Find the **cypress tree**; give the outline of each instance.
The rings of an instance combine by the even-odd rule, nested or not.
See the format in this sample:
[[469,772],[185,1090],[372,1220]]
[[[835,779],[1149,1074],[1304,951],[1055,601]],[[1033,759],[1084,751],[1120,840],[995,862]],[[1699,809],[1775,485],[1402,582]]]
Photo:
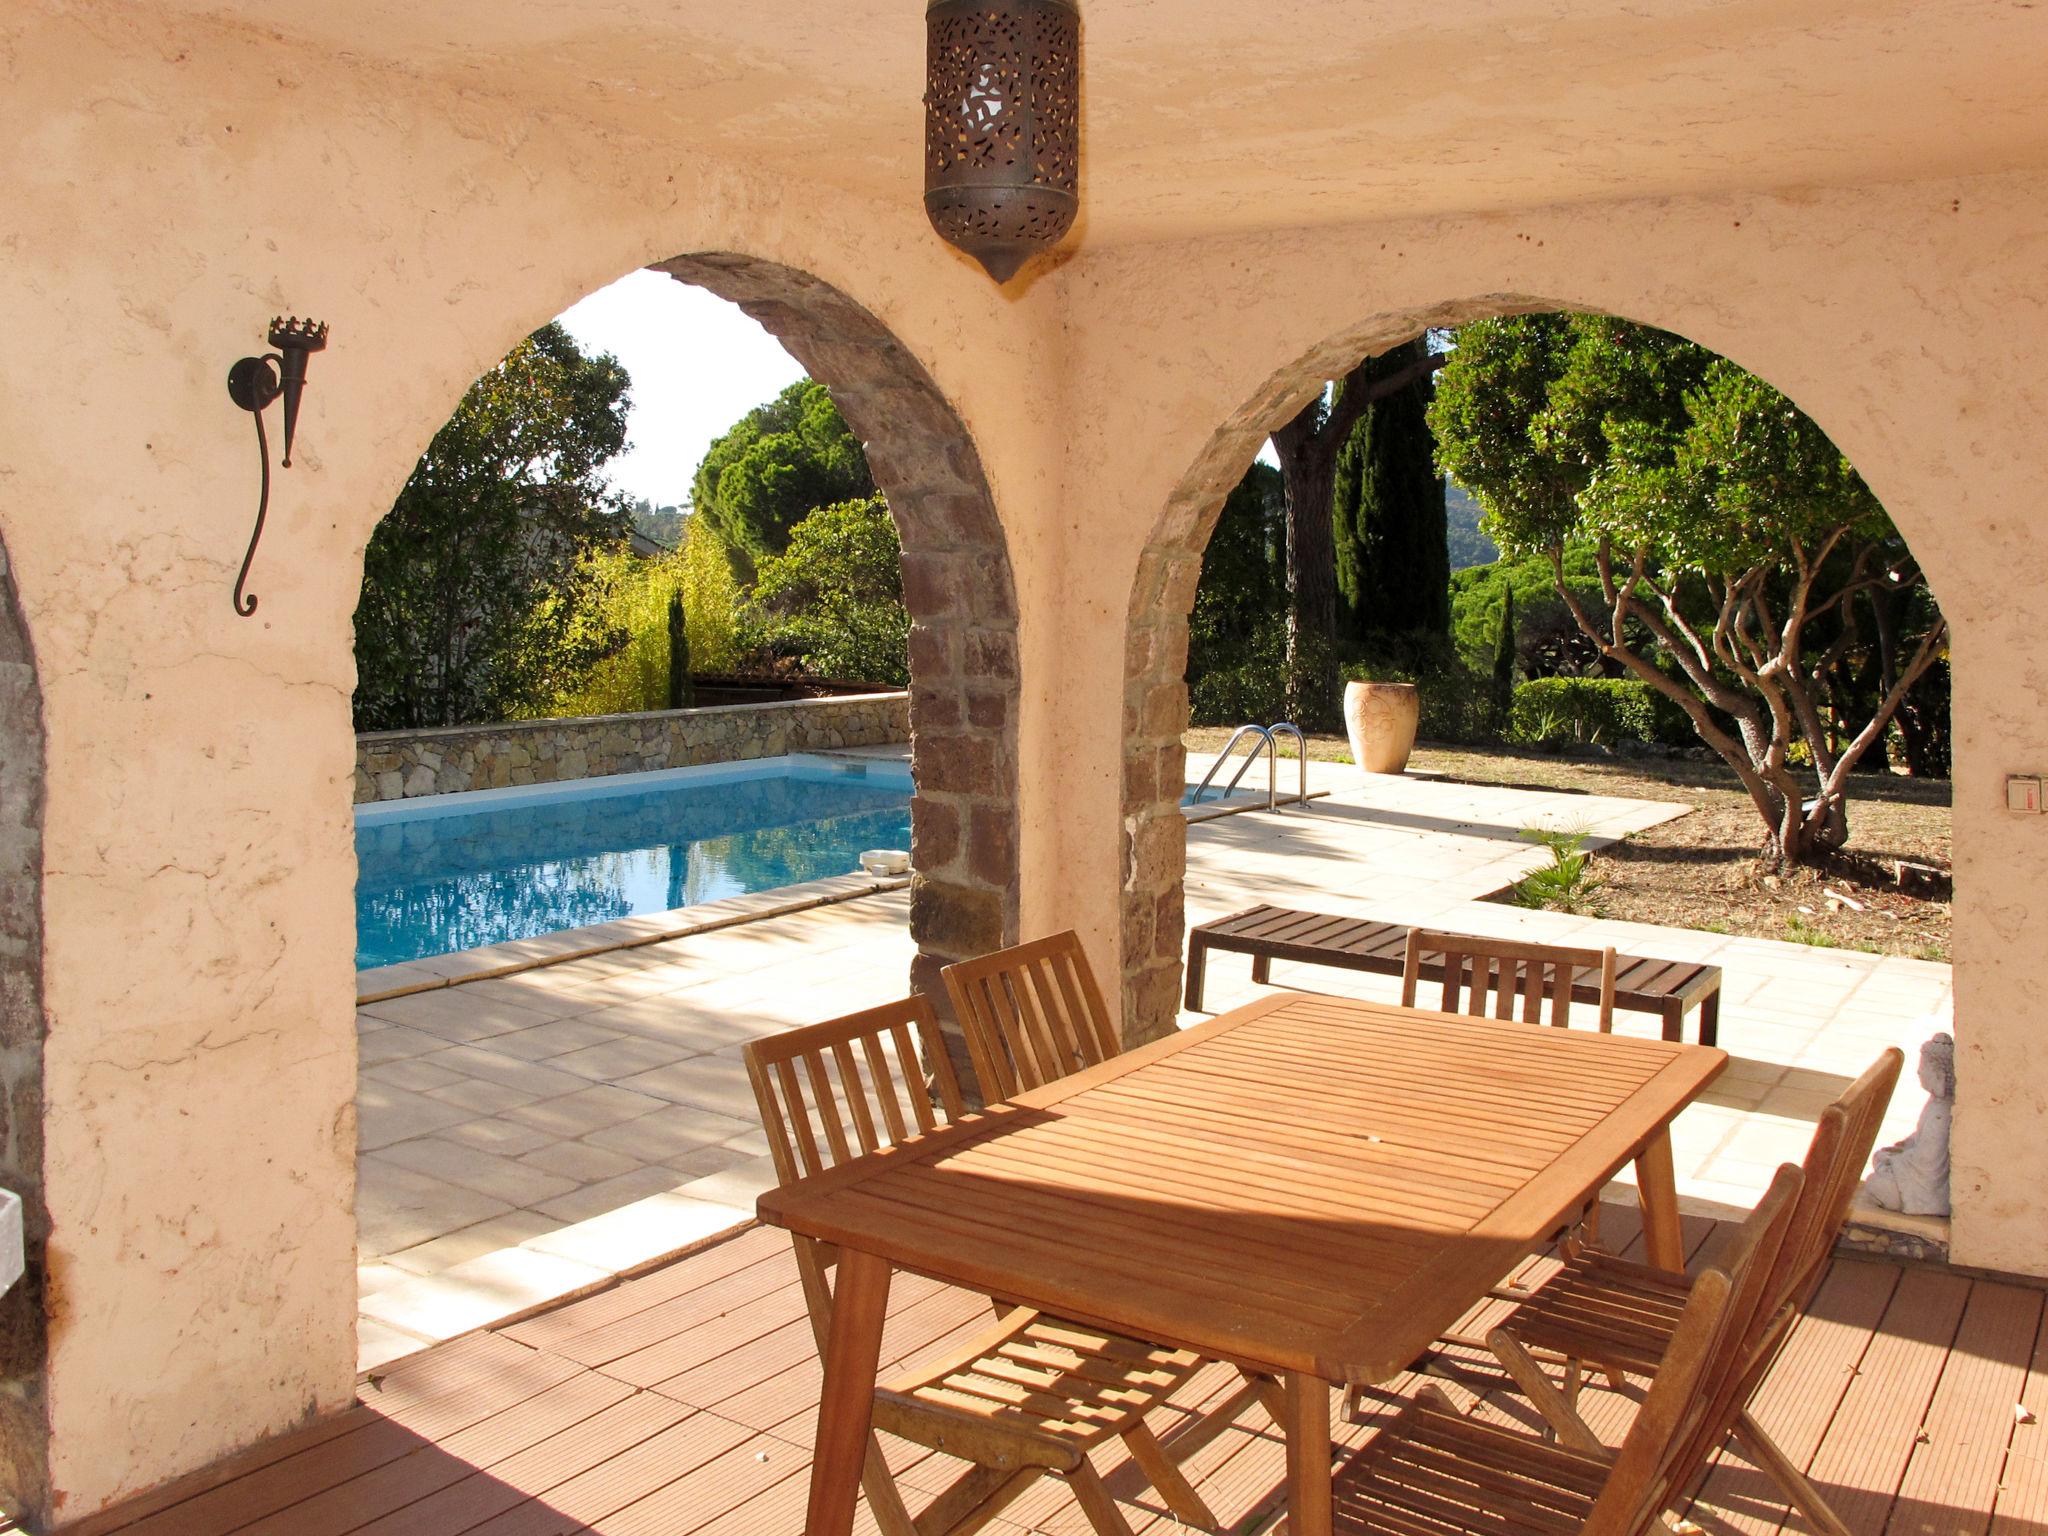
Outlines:
[[1505,587],[1502,614],[1496,636],[1492,675],[1491,700],[1494,728],[1505,735],[1512,712],[1516,664],[1516,629],[1513,588],[1510,584]]
[[676,590],[670,594],[666,616],[669,647],[667,707],[671,709],[687,708],[693,704],[693,689],[690,673],[690,661],[685,609],[681,592]]
[[[1345,631],[1360,641],[1374,636],[1447,635],[1450,621],[1449,570],[1444,483],[1434,464],[1434,442],[1426,419],[1432,381],[1425,377],[1366,408],[1338,458],[1332,516],[1337,580]],[[1373,378],[1391,377],[1427,357],[1426,342],[1420,338],[1370,361]]]

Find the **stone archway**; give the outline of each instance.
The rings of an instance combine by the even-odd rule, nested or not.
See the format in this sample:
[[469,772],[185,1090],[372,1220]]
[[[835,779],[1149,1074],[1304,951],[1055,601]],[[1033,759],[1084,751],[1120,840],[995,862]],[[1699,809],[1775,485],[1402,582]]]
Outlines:
[[1017,607],[1007,546],[984,470],[968,430],[925,368],[873,313],[826,282],[779,263],[737,253],[703,253],[656,264],[655,269],[731,301],[770,332],[832,395],[842,414],[863,442],[875,481],[887,497],[902,548],[904,595],[910,618],[911,723],[916,787],[912,810],[914,985],[945,1010],[937,969],[1015,941],[1018,926],[1017,747],[1018,690]]
[[45,1251],[49,1222],[43,1199],[43,1055],[46,1027],[42,1003],[42,844],[44,745],[41,699],[33,657],[10,566],[0,551],[0,1184],[22,1197],[26,1244],[26,1273],[0,1300],[0,1500],[40,1524],[50,1519],[46,1383],[48,1320]]
[[1182,977],[1186,824],[1177,807],[1186,767],[1182,737],[1190,716],[1185,676],[1189,621],[1205,548],[1227,496],[1272,430],[1300,410],[1312,395],[1362,357],[1386,350],[1427,330],[1498,316],[1592,307],[1497,293],[1416,310],[1384,313],[1335,333],[1270,378],[1214,430],[1172,491],[1148,534],[1136,571],[1127,618],[1123,730],[1122,848],[1120,903],[1124,966],[1124,1032],[1128,1042],[1158,1037],[1175,1027]]
[[1173,490],[1150,531],[1139,560],[1128,609],[1123,716],[1121,907],[1124,1037],[1130,1044],[1157,1037],[1173,1029],[1181,988],[1186,826],[1178,806],[1185,777],[1184,733],[1190,716],[1185,679],[1190,615],[1205,548],[1228,495],[1273,429],[1297,413],[1311,396],[1361,357],[1390,348],[1432,327],[1455,325],[1483,317],[1563,307],[1502,294],[1415,311],[1379,315],[1331,337],[1270,378],[1216,428]]

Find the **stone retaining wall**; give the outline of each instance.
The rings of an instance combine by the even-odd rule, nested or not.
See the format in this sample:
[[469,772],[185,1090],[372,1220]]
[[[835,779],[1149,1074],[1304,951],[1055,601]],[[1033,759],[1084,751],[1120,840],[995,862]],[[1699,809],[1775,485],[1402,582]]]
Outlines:
[[358,737],[354,797],[357,803],[784,755],[788,753],[909,741],[909,694],[893,692],[874,694],[621,715],[363,734]]

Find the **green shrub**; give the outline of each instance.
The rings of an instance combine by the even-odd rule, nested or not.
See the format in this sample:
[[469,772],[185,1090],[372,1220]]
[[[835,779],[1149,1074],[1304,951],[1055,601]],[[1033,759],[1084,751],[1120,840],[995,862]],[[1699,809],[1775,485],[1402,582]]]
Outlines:
[[1600,894],[1605,883],[1591,873],[1584,845],[1588,833],[1583,827],[1557,830],[1523,828],[1522,838],[1545,846],[1552,854],[1552,863],[1532,872],[1510,890],[1510,898],[1517,906],[1592,916],[1605,914]]
[[[1209,648],[1208,669],[1190,678],[1190,713],[1193,724],[1237,726],[1248,721],[1266,724],[1286,718],[1285,626],[1277,619],[1260,626],[1250,635],[1227,649],[1218,645]],[[1218,665],[1226,653],[1234,657],[1231,665]]]
[[1515,687],[1508,735],[1517,744],[1609,745],[1622,740],[1680,745],[1693,739],[1690,721],[1674,703],[1647,683],[1636,679],[1550,677],[1527,681]]

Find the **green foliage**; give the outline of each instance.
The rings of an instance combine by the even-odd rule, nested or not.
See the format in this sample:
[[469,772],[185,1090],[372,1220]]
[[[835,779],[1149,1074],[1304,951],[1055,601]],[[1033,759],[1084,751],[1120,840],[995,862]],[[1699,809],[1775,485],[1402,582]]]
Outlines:
[[1251,663],[1261,635],[1284,614],[1286,598],[1284,575],[1284,494],[1279,470],[1255,461],[1226,499],[1203,555],[1201,572],[1189,619],[1188,679],[1193,687],[1212,674]]
[[1288,680],[1285,617],[1276,614],[1230,647],[1214,646],[1207,651],[1211,663],[1199,674],[1190,668],[1190,711],[1192,724],[1235,726],[1247,722],[1267,724],[1287,717]]
[[1605,883],[1591,873],[1589,856],[1584,849],[1586,829],[1551,830],[1531,827],[1522,830],[1522,838],[1543,845],[1552,854],[1552,863],[1532,872],[1511,889],[1511,898],[1517,906],[1598,917],[1605,911],[1600,895]]
[[681,706],[671,703],[675,679],[673,621],[681,618],[684,671],[726,672],[738,664],[737,618],[738,588],[716,540],[691,518],[684,521],[682,546],[656,559],[642,559],[623,551],[606,551],[590,560],[585,602],[576,624],[620,638],[610,651],[524,711],[529,718],[627,713]]
[[[1516,666],[1527,676],[1576,675],[1599,666],[1598,647],[1580,631],[1556,587],[1549,556],[1536,553],[1457,571],[1450,577],[1451,631],[1459,654],[1473,667],[1491,665],[1497,651],[1502,613],[1512,592],[1515,615]],[[1565,550],[1566,583],[1590,613],[1604,618],[1607,611],[1591,547],[1578,544]]]
[[[1447,587],[1449,576],[1444,481],[1434,465],[1434,445],[1427,417],[1431,381],[1427,377],[1366,407],[1336,459],[1332,515],[1340,630],[1356,640],[1375,635],[1441,634],[1450,626]],[[1356,377],[1370,383],[1390,377],[1427,359],[1427,340],[1420,338],[1370,360]]]
[[1497,627],[1489,703],[1491,723],[1496,731],[1504,730],[1511,716],[1517,664],[1515,609],[1513,588],[1509,587],[1505,594]]
[[903,603],[900,546],[884,497],[876,495],[818,508],[795,525],[784,553],[762,558],[748,604],[768,650],[795,661],[812,675],[869,682],[907,684],[909,617]]
[[1554,677],[1529,680],[1514,688],[1508,731],[1509,740],[1518,744],[1611,745],[1620,741],[1678,744],[1690,739],[1690,722],[1667,698],[1648,684],[1634,679]]
[[672,590],[668,597],[665,621],[668,643],[666,707],[673,710],[690,707],[694,701],[687,627],[687,613],[680,590]]
[[1579,547],[1592,552],[1605,604],[1573,614],[1606,670],[1625,671],[1689,709],[1697,734],[1739,774],[1766,826],[1765,857],[1785,865],[1842,844],[1847,777],[1942,651],[1947,626],[1929,600],[1914,611],[1923,578],[1879,502],[1820,428],[1766,382],[1679,337],[1605,316],[1545,314],[1479,322],[1460,331],[1430,411],[1442,465],[1486,507],[1486,528],[1508,557],[1560,557]]
[[629,377],[614,357],[588,357],[553,323],[534,333],[473,385],[429,446],[365,551],[363,589],[355,620],[357,730],[412,728],[506,718],[534,708],[621,644],[620,631],[581,620],[595,580],[595,557],[625,539],[626,521],[621,500],[606,491],[599,471],[624,444]]
[[696,473],[692,494],[696,514],[724,545],[743,580],[751,580],[758,561],[784,552],[797,525],[818,508],[872,496],[876,490],[863,450],[823,385],[807,378],[789,386],[773,401],[756,408],[712,444]]

